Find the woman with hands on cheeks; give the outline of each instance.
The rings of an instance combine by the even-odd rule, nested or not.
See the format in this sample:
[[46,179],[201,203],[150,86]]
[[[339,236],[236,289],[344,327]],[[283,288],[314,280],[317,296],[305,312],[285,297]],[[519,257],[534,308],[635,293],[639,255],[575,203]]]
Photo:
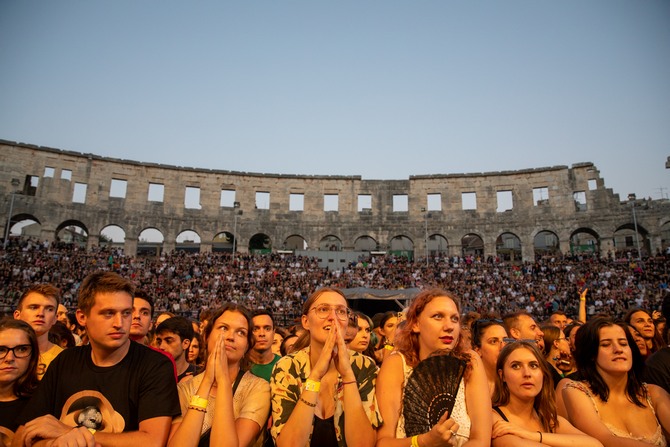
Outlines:
[[562,417],[557,415],[556,406],[556,396],[549,366],[544,360],[535,343],[517,341],[503,347],[497,362],[498,373],[493,398],[494,405],[492,437],[492,447],[518,447],[546,445],[556,447],[602,447],[602,443],[578,430]]
[[205,371],[192,379],[178,385],[182,416],[174,419],[167,447],[224,446],[249,446],[262,444],[262,439],[257,439],[268,418],[270,407],[270,389],[267,382],[246,370],[245,354],[253,346],[252,317],[247,309],[237,304],[228,303],[215,312],[205,330],[205,337],[208,355]]
[[[303,305],[302,325],[306,331],[301,337],[307,339],[307,346],[280,359],[274,367],[270,383],[272,394],[272,411],[273,421],[271,432],[277,447],[329,446],[370,447],[375,443],[375,429],[380,423],[375,396],[376,365],[373,360],[359,353],[347,349],[343,336],[352,314],[341,291],[331,288],[322,288],[311,295]],[[295,344],[300,347],[301,339]]]
[[[395,334],[395,351],[385,359],[378,376],[377,397],[384,423],[378,432],[377,447],[431,447],[448,446],[489,447],[491,435],[491,404],[486,375],[481,358],[460,338],[460,302],[454,295],[439,289],[422,291],[415,297],[407,311],[406,324]],[[429,357],[434,351],[446,351],[467,362],[466,371],[460,384],[452,414],[445,414],[430,431],[411,438],[406,437],[402,407],[404,388],[413,369],[419,362]]]

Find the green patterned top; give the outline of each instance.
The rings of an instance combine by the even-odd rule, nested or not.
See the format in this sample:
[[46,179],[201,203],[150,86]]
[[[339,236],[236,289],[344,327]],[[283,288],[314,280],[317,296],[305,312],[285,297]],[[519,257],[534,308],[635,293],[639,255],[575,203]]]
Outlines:
[[[275,366],[270,382],[272,398],[272,413],[273,421],[271,433],[275,441],[289,418],[301,395],[303,384],[311,372],[310,357],[310,347],[288,355],[280,359]],[[382,423],[375,395],[375,382],[378,368],[372,359],[350,349],[349,353],[353,372],[357,381],[362,403],[371,425],[375,428],[379,427]],[[334,424],[339,447],[346,447],[346,442],[344,438],[344,422],[343,405],[344,393],[341,376],[338,375],[338,381],[335,396]]]

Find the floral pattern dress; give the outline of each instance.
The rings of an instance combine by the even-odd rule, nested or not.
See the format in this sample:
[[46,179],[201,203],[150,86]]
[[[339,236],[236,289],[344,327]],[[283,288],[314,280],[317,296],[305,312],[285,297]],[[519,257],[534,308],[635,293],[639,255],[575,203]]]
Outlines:
[[[272,398],[272,413],[273,423],[271,429],[272,437],[276,440],[289,418],[301,395],[304,383],[311,372],[310,357],[310,346],[280,359],[275,366],[270,383]],[[381,426],[381,417],[379,412],[375,394],[375,385],[378,368],[372,359],[354,351],[349,351],[353,371],[356,378],[362,403],[371,425],[375,428]],[[343,409],[344,389],[341,376],[339,376],[334,395],[335,400],[334,423],[338,446],[345,447],[346,443],[344,436],[344,416]]]

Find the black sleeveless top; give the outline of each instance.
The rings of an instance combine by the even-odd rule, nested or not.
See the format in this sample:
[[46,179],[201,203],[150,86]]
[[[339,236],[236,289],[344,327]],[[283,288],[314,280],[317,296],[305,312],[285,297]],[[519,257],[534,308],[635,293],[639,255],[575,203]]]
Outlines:
[[497,406],[494,406],[492,407],[495,412],[499,414],[504,421],[509,422],[508,418],[506,416],[501,409]]
[[337,447],[338,445],[334,422],[334,415],[326,419],[322,419],[314,415],[313,428],[311,439],[310,447]]

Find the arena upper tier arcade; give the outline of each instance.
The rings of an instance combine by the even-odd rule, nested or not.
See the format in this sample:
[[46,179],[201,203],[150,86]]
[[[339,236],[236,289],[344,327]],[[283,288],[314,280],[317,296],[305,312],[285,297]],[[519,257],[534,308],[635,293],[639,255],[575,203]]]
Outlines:
[[171,166],[116,159],[0,140],[0,187],[3,235],[10,215],[12,233],[24,225],[23,232],[48,241],[71,241],[93,246],[113,243],[130,255],[174,250],[259,252],[284,251],[392,252],[418,258],[427,255],[493,255],[515,260],[532,260],[537,254],[591,252],[604,256],[618,252],[652,254],[666,249],[670,243],[670,203],[666,200],[622,200],[607,187],[592,163],[487,173],[418,175],[402,180],[365,180],[358,176],[321,176],[262,174]]

